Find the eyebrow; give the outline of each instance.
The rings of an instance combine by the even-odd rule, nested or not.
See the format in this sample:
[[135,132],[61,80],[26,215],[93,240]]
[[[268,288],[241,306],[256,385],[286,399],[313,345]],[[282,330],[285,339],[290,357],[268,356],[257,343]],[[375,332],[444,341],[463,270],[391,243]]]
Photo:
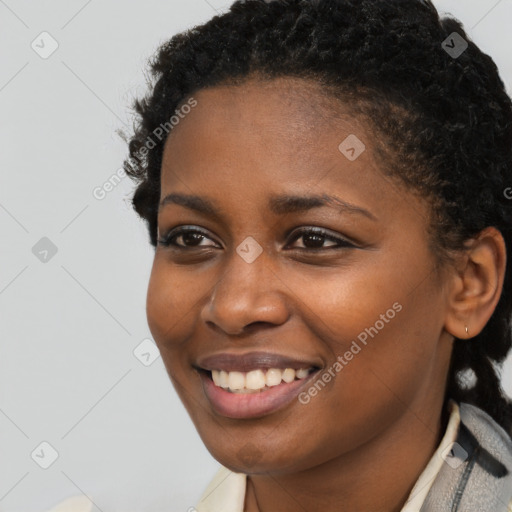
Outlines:
[[[324,207],[334,207],[340,213],[355,214],[362,215],[376,222],[377,218],[369,211],[356,205],[344,201],[337,197],[325,194],[319,195],[298,196],[294,195],[282,195],[272,196],[269,201],[269,208],[271,212],[277,215],[284,215],[292,213],[308,211],[315,208]],[[169,204],[176,204],[198,212],[218,218],[222,217],[222,210],[217,207],[213,201],[203,197],[178,193],[172,193],[165,196],[159,204],[159,211]]]

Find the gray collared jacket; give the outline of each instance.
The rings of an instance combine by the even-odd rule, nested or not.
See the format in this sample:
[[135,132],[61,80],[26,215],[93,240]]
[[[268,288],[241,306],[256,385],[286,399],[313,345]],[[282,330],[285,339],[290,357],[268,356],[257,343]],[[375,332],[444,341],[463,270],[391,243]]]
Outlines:
[[443,465],[436,477],[419,512],[512,512],[512,440],[505,430],[480,408],[462,402],[459,406],[461,420],[456,440]]

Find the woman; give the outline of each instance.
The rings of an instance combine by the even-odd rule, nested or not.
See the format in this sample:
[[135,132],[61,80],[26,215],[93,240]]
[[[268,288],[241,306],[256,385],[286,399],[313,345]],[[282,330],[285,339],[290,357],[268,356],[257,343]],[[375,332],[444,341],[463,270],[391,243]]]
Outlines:
[[512,279],[509,254],[512,249],[512,202],[507,191],[512,183],[512,105],[492,59],[479,50],[456,20],[440,17],[429,0],[239,0],[225,13],[166,42],[152,61],[153,83],[147,96],[136,103],[138,122],[124,167],[138,185],[132,203],[147,224],[155,255],[147,296],[148,323],[172,381],[205,444],[222,466],[196,507],[199,512],[338,511],[507,511],[512,498],[512,406],[501,390],[496,369],[511,347]]

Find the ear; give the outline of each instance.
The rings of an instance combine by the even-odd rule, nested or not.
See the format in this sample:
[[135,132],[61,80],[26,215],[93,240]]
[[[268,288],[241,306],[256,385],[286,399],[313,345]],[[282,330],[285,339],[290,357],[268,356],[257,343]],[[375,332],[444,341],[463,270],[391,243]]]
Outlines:
[[445,322],[445,329],[455,337],[461,339],[474,337],[480,333],[492,315],[501,296],[506,268],[506,246],[501,232],[493,227],[488,227],[482,231],[474,238],[469,241],[465,250],[461,251],[449,280],[448,306]]

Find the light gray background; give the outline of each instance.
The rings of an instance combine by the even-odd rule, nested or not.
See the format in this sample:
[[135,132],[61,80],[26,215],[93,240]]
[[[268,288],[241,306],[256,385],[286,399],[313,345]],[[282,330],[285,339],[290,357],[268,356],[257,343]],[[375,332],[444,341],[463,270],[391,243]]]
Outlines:
[[[86,492],[97,506],[93,511],[185,511],[194,504],[218,465],[207,452],[171,386],[160,358],[145,367],[132,352],[150,334],[145,319],[145,296],[152,258],[145,228],[128,205],[133,186],[127,177],[102,200],[95,199],[92,193],[116,172],[127,152],[115,131],[129,126],[131,100],[145,91],[143,66],[159,44],[181,30],[203,22],[231,3],[223,0],[115,1],[111,0],[52,0],[41,2],[22,0],[0,0],[0,133],[1,149],[0,226],[2,237],[0,256],[0,512],[44,511],[66,497]],[[471,37],[496,60],[509,92],[512,81],[511,41],[512,0],[445,0],[434,2],[441,9],[461,18]],[[30,46],[43,30],[49,32],[60,46],[48,59],[42,59]],[[58,450],[59,458],[45,471],[30,456],[43,440]],[[59,251],[44,264],[31,251],[42,237],[48,237]],[[512,365],[509,358],[504,374],[504,388],[512,394]]]

